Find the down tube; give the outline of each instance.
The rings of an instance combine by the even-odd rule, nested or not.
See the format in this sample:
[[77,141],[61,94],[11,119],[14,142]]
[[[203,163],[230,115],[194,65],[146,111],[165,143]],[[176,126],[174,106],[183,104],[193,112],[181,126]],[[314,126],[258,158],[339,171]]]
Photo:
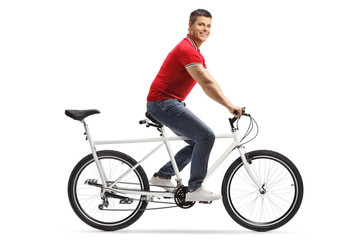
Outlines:
[[237,141],[235,140],[226,150],[218,159],[209,169],[206,177],[204,181],[205,182],[215,171],[223,162],[235,148],[237,145]]

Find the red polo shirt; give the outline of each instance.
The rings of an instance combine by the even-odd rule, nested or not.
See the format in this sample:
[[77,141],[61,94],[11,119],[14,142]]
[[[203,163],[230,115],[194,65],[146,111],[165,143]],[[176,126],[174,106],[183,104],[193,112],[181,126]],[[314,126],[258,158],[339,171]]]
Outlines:
[[147,97],[147,101],[157,101],[167,99],[177,99],[183,102],[187,96],[196,84],[196,82],[185,69],[194,65],[202,65],[205,69],[206,67],[205,61],[196,44],[188,34],[168,55],[164,61],[160,69],[151,86]]

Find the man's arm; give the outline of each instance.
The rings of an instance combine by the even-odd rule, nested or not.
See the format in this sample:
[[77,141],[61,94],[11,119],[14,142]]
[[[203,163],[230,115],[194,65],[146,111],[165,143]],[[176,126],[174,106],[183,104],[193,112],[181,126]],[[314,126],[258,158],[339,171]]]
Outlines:
[[[187,70],[188,72],[191,76],[202,88],[205,93],[211,98],[220,104],[226,107],[230,112],[232,114],[237,117],[241,116],[242,110],[241,108],[234,105],[227,99],[220,87],[220,86],[211,75],[208,70],[204,69],[202,65],[193,65],[195,66],[188,67]],[[239,114],[234,114],[235,109],[238,113]]]

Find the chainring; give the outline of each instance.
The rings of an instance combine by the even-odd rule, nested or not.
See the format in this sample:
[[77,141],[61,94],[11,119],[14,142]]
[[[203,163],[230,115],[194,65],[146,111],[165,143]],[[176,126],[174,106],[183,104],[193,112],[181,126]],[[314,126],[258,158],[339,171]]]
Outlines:
[[185,200],[186,194],[188,191],[188,187],[183,186],[179,188],[175,191],[174,199],[176,204],[181,208],[188,209],[186,208],[190,208],[196,203],[191,201],[190,202]]

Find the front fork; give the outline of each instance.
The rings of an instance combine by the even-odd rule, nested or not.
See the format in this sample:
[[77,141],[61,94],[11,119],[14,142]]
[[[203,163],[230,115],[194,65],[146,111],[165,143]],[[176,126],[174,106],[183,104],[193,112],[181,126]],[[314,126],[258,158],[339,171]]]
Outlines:
[[246,157],[245,149],[244,146],[240,146],[238,147],[241,158],[244,166],[248,174],[252,180],[256,185],[258,188],[260,193],[263,194],[266,192],[266,191],[255,176],[253,174],[250,168],[250,165]]
[[233,128],[233,134],[238,144],[238,149],[244,166],[247,172],[251,179],[258,188],[260,193],[263,194],[266,192],[266,191],[252,172],[250,168],[250,165],[248,161],[246,156],[245,147],[242,145],[240,145],[240,139],[239,134],[237,129]]

